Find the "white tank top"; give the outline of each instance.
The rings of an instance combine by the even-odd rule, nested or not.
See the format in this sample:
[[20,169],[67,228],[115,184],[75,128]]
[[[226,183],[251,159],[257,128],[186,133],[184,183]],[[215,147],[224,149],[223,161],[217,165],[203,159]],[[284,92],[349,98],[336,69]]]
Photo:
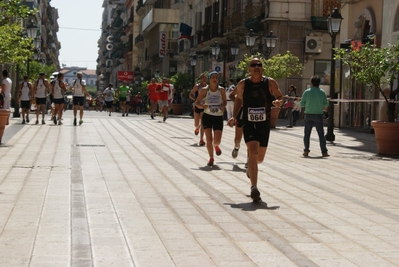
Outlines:
[[60,81],[58,80],[56,80],[54,86],[54,96],[53,94],[54,99],[63,99],[64,97],[62,92],[63,90],[60,85]]
[[82,84],[84,84],[82,80],[80,79],[76,79],[73,83],[74,92],[73,95],[78,97],[82,97],[84,96]]
[[207,92],[205,99],[205,104],[209,106],[204,110],[204,113],[215,116],[223,116],[223,113],[221,109],[222,99],[220,91],[221,88],[219,87],[217,91],[213,92],[209,90],[209,86]]
[[21,93],[21,95],[20,100],[25,101],[29,101],[30,99],[30,90],[28,84],[28,82],[22,82]]
[[35,97],[40,98],[45,98],[46,96],[46,87],[44,83],[44,80],[42,79],[38,79],[37,82],[36,90],[36,94]]

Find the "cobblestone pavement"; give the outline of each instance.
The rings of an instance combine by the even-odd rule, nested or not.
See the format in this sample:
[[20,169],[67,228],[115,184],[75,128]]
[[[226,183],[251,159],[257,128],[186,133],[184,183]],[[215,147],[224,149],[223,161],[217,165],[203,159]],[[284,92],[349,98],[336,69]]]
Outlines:
[[63,126],[55,126],[48,119],[46,125],[21,125],[19,119],[11,119],[0,148],[0,266],[62,266],[209,267],[213,266],[244,267],[336,266],[351,267],[399,266],[399,159],[375,156],[376,146],[373,135],[351,131],[335,130],[336,142],[328,145],[330,158],[321,158],[316,131],[312,133],[310,158],[302,158],[303,127],[286,128],[281,126],[272,131],[265,162],[259,166],[260,180],[258,185],[264,202],[252,203],[249,197],[249,182],[245,173],[246,150],[243,142],[237,159],[232,159],[234,130],[228,127],[224,129],[221,147],[223,154],[215,159],[215,166],[211,169],[205,165],[208,159],[205,147],[198,147],[192,120],[173,116],[164,123],[158,116],[154,121],[147,115],[123,117],[119,114],[86,112],[83,125],[74,127],[72,123],[71,111],[66,111]]

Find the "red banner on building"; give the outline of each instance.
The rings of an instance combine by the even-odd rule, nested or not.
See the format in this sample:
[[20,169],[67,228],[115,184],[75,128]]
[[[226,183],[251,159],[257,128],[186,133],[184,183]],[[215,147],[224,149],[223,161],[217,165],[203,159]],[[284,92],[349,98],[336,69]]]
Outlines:
[[166,55],[166,44],[167,46],[166,40],[167,42],[166,37],[166,32],[160,32],[159,50],[159,58],[164,58]]
[[128,81],[130,82],[134,80],[134,72],[132,71],[118,71],[117,77],[118,79],[118,81]]

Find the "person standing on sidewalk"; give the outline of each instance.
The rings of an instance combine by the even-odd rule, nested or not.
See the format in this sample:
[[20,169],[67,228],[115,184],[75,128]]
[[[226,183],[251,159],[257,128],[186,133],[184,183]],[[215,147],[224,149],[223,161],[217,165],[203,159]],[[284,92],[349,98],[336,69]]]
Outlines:
[[[194,108],[193,106],[194,112],[193,111],[194,119],[195,132],[194,130],[195,135],[201,134],[200,135],[199,146],[203,146],[205,145],[205,141],[203,139],[204,135],[204,131],[202,125],[202,118],[204,110],[197,107],[194,102]],[[199,77],[200,81],[199,83],[195,85],[189,94],[189,98],[195,102],[197,97],[202,89],[207,86],[207,77],[205,73],[201,73]]]
[[[9,77],[9,71],[7,70],[3,70],[2,72],[3,78],[1,88],[1,92],[3,95],[3,109],[10,109],[11,100],[12,96],[11,95],[12,81]],[[8,117],[6,125],[10,124],[9,123],[9,117]]]
[[285,127],[290,128],[294,127],[293,126],[293,116],[294,100],[296,96],[296,87],[292,84],[291,84],[288,89],[289,91],[287,95],[285,96],[286,100],[285,104],[284,105],[287,111],[287,116],[289,120],[289,124]]
[[154,78],[152,78],[150,84],[147,85],[148,92],[150,103],[150,107],[149,111],[150,113],[151,119],[154,119],[154,112],[155,112],[157,108],[158,98],[158,93],[156,92],[160,86],[156,81],[156,79]]
[[120,111],[122,112],[122,116],[128,116],[128,111],[126,107],[127,96],[129,89],[130,88],[126,85],[126,81],[123,81],[123,84],[119,87],[118,92],[119,90],[119,99]]
[[325,91],[319,87],[320,83],[320,78],[316,75],[311,77],[311,81],[312,87],[308,89],[303,93],[302,98],[300,102],[301,106],[305,108],[304,114],[305,112],[304,120],[305,124],[304,131],[304,149],[303,156],[308,157],[309,155],[310,139],[312,128],[315,127],[319,137],[319,141],[322,157],[329,157],[328,151],[326,145],[326,140],[324,134],[323,115],[323,111],[326,111],[329,105]]
[[113,110],[114,92],[113,85],[111,82],[108,87],[103,91],[103,94],[105,97],[106,108],[109,113],[109,115],[110,117]]
[[227,104],[226,95],[225,89],[218,85],[218,74],[215,70],[208,74],[209,85],[201,90],[196,100],[195,105],[200,109],[204,109],[204,113],[202,117],[202,125],[206,138],[206,145],[209,157],[210,157],[209,162],[206,164],[209,166],[213,166],[214,162],[213,150],[215,150],[217,157],[223,153],[219,147],[221,142],[223,127],[223,116],[225,108]]
[[36,81],[33,88],[33,94],[35,98],[36,106],[36,121],[35,125],[39,123],[39,113],[42,112],[42,124],[46,124],[45,121],[45,117],[47,105],[47,100],[46,95],[49,91],[49,83],[45,77],[45,72],[44,74],[43,72],[39,74],[39,78]]
[[165,122],[168,116],[168,100],[169,94],[171,90],[170,86],[168,82],[168,78],[164,77],[163,77],[161,86],[157,88],[158,96],[158,105],[161,112],[162,110],[163,116],[163,121]]
[[22,120],[22,124],[29,123],[29,117],[31,102],[33,86],[32,85],[29,81],[29,77],[25,74],[23,82],[20,83],[18,87],[18,97],[17,102],[20,102]]
[[77,124],[77,117],[76,119],[78,107],[80,112],[79,114],[80,118],[79,123],[80,126],[83,122],[83,116],[84,112],[83,107],[84,109],[85,98],[88,94],[85,86],[86,84],[85,80],[82,80],[82,76],[83,76],[82,72],[78,72],[77,75],[77,79],[73,81],[72,86],[71,84],[70,89],[73,93],[73,110],[74,118],[73,125],[76,126]]
[[[64,82],[63,81],[64,75],[63,73],[59,73],[57,77],[57,80],[52,84],[51,93],[53,95],[53,99],[55,108],[55,111],[53,121],[56,125],[58,120],[58,125],[62,125],[62,119],[64,103],[64,96],[66,92],[66,86]],[[56,118],[57,115],[57,120]]]
[[[245,142],[247,146],[248,158],[248,165],[247,174],[251,182],[250,195],[253,201],[257,202],[261,200],[259,191],[257,187],[258,177],[258,164],[262,163],[264,159],[268,145],[270,133],[270,114],[272,106],[280,107],[283,101],[283,97],[276,81],[272,78],[263,76],[263,65],[259,58],[254,57],[250,62],[249,69],[250,76],[237,84],[237,94],[235,99],[233,116],[228,122],[229,126],[237,125],[237,116],[242,108],[242,119],[239,119],[243,126],[243,133]],[[272,95],[277,99],[273,101]]]

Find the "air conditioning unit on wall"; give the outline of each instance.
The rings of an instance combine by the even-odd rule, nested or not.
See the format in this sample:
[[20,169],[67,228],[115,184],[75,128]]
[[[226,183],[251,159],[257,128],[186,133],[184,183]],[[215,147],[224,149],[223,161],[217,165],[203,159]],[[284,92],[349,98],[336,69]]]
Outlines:
[[314,36],[306,36],[305,41],[305,53],[321,53],[322,51],[323,43],[323,39],[322,37]]

